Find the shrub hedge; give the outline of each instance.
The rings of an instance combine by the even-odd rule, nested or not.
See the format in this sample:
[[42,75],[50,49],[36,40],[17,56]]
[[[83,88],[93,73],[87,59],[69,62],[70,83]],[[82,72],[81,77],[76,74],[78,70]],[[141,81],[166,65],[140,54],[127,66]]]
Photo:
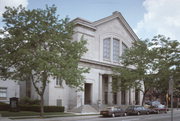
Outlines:
[[[38,105],[19,105],[19,106],[20,111],[29,111],[40,112],[40,106]],[[64,112],[64,107],[62,106],[44,106],[44,112]],[[10,111],[10,107],[9,104],[1,103],[0,104],[0,111]]]
[[[40,106],[38,105],[20,105],[20,110],[23,111],[29,111],[40,112]],[[64,107],[62,106],[44,106],[44,112],[64,112]]]
[[9,104],[4,103],[0,102],[0,111],[8,111],[10,108]]
[[36,99],[32,99],[28,97],[24,97],[20,99],[19,104],[22,105],[40,105],[40,100]]

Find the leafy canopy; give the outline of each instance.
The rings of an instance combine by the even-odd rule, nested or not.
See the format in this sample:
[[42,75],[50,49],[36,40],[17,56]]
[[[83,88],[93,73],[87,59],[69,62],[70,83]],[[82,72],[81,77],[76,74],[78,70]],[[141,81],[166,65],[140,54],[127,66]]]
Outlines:
[[44,85],[38,89],[42,89],[39,93],[43,93],[43,89],[47,82],[50,82],[49,77],[59,77],[64,80],[65,80],[67,84],[73,87],[81,86],[84,80],[82,74],[88,71],[87,69],[78,67],[78,63],[81,57],[87,50],[86,46],[85,48],[86,41],[82,39],[81,41],[72,41],[73,29],[73,23],[69,22],[69,18],[61,19],[58,18],[58,15],[56,15],[56,7],[54,6],[50,7],[46,6],[46,9],[40,9],[26,10],[24,7],[20,6],[16,8],[5,7],[7,8],[3,15],[3,21],[6,25],[0,31],[0,36],[2,36],[0,39],[0,67],[1,71],[0,76],[5,79],[10,78],[10,79],[23,81],[29,79],[34,80],[34,84],[42,83],[40,84]]
[[179,73],[180,55],[179,48],[180,46],[178,41],[174,40],[170,40],[170,38],[166,38],[165,36],[159,35],[155,36],[152,40],[148,40],[142,41],[143,40],[136,41],[134,42],[132,47],[126,50],[125,52],[120,58],[122,65],[122,67],[117,67],[113,69],[115,73],[115,75],[114,75],[118,80],[118,87],[116,84],[116,87],[124,89],[135,87],[139,89],[142,89],[143,84],[144,86],[144,92],[145,94],[148,90],[156,88],[156,90],[165,91],[167,91],[170,77],[173,76],[175,81],[179,79]]

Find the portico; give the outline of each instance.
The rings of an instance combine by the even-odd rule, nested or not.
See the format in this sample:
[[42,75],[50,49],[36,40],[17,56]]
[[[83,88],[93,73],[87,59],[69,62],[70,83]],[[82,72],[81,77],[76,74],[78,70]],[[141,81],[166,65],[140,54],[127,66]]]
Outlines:
[[[137,93],[135,96],[135,92],[134,89],[123,90],[121,91],[122,90],[115,92],[113,92],[112,87],[113,79],[111,75],[105,74],[99,74],[99,103],[105,105],[130,105],[134,104],[135,101],[138,100],[139,96]],[[139,103],[140,102],[136,103],[139,104]],[[135,97],[136,96],[138,97]]]

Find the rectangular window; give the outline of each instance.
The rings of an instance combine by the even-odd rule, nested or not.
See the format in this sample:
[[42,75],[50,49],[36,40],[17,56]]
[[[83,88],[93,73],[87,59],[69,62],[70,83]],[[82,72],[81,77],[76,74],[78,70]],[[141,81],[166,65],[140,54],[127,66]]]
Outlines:
[[62,86],[62,79],[59,77],[57,77],[56,80],[56,86]]
[[122,54],[126,51],[124,50],[128,48],[126,44],[122,42]]
[[126,91],[125,90],[121,90],[121,104],[124,105],[125,105],[126,101],[126,98],[125,100],[126,96]]
[[108,60],[110,60],[110,48],[111,50],[110,46],[111,46],[110,42],[110,38],[107,38],[103,40],[103,59]]
[[113,93],[113,104],[117,104],[117,93],[115,93],[117,92]]
[[7,88],[3,87],[0,87],[0,99],[4,99],[2,100],[7,99]]
[[108,92],[104,92],[104,96],[105,100],[104,98],[105,104],[108,104]]
[[119,40],[115,39],[113,39],[113,61],[115,62],[119,62],[119,49],[120,51],[119,46]]

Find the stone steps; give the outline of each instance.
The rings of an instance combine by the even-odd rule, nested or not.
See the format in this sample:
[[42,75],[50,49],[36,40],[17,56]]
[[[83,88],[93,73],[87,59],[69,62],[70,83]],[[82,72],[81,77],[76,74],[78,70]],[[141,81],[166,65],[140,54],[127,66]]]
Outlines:
[[75,109],[70,110],[70,112],[79,113],[88,113],[86,114],[90,113],[94,114],[99,112],[98,111],[90,105],[83,105],[77,108],[73,108]]

